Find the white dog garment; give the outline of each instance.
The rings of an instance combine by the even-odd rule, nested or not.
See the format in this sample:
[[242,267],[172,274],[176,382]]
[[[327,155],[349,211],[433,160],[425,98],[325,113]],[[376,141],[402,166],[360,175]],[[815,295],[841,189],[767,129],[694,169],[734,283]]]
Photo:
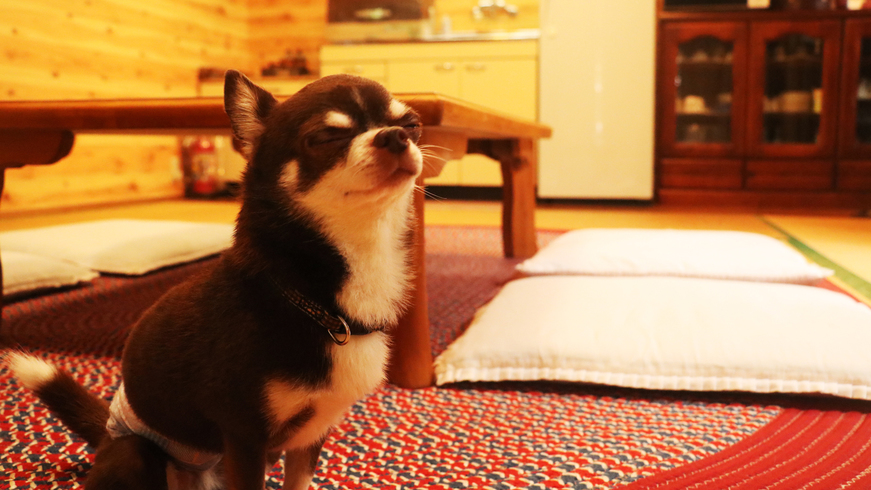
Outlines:
[[152,441],[165,452],[174,459],[177,464],[182,468],[194,471],[207,471],[216,465],[222,458],[222,454],[202,451],[172,440],[152,430],[135,414],[129,403],[122,383],[115,394],[110,407],[110,417],[106,426],[111,437],[116,438],[132,434],[136,434]]

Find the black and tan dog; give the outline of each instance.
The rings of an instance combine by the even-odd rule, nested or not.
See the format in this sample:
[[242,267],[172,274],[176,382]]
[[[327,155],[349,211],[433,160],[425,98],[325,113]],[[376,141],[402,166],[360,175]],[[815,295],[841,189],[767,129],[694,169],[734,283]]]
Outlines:
[[376,83],[362,78],[342,75],[319,79],[282,103],[238,73],[230,71],[225,81],[225,108],[249,161],[243,180],[243,196],[233,245],[210,270],[171,290],[144,314],[131,332],[122,357],[122,385],[109,407],[62,371],[31,356],[11,352],[7,361],[22,384],[32,390],[64,423],[98,450],[86,484],[86,489],[203,489],[262,490],[266,470],[285,452],[285,489],[307,489],[326,435],[353,403],[382,384],[389,349],[385,329],[398,322],[411,280],[409,257],[412,196],[423,159],[417,144],[422,129],[417,114]]

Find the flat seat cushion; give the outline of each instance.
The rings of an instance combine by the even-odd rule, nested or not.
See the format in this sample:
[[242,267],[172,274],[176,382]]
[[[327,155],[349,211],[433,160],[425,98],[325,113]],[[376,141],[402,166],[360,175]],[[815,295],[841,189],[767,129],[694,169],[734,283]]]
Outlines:
[[811,263],[798,251],[774,238],[762,234],[734,231],[704,230],[617,229],[584,229],[570,231],[556,238],[531,258],[518,265],[518,270],[526,275],[657,275],[810,284],[831,275],[833,271]]
[[2,263],[3,295],[7,296],[63,287],[70,286],[89,281],[98,276],[97,272],[66,261],[20,252],[2,250],[0,256]]
[[871,400],[871,309],[849,296],[821,288],[800,285],[662,277],[618,277],[550,276],[520,279],[507,284],[494,299],[479,312],[467,331],[436,359],[437,384],[465,381],[552,380],[599,383],[634,388],[678,390],[820,393]]
[[140,275],[160,268],[203,258],[221,252],[232,244],[233,226],[229,224],[199,223],[167,220],[150,220],[116,219],[62,225],[0,233],[0,249],[22,252],[68,261],[100,272],[129,275]]

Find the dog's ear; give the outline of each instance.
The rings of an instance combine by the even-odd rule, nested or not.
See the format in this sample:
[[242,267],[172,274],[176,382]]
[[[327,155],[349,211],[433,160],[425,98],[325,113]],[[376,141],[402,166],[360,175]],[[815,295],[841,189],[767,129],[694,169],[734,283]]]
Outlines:
[[255,84],[238,71],[228,70],[225,77],[224,94],[224,105],[236,138],[242,142],[242,147],[246,157],[250,157],[252,148],[264,129],[263,120],[277,103],[276,99],[268,92]]

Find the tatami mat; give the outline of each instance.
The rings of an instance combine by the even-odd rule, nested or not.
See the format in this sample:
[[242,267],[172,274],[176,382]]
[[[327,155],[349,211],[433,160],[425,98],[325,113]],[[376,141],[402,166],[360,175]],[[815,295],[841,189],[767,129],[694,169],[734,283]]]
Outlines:
[[[704,211],[643,205],[608,206],[600,205],[569,206],[541,205],[536,209],[536,225],[541,230],[562,230],[582,228],[659,228],[736,230],[766,234],[793,244],[813,260],[838,271],[838,278],[846,289],[871,299],[871,219],[837,216],[758,215],[750,212],[708,210]],[[233,222],[238,211],[238,201],[211,201],[178,199],[74,210],[6,215],[0,213],[0,231],[20,229],[82,221],[113,218],[172,219],[205,222]],[[499,226],[502,218],[501,203],[434,200],[426,203],[425,220],[428,225]]]
[[[656,206],[631,205],[621,206],[559,206],[539,205],[536,211],[536,226],[540,229],[562,230],[584,228],[661,228],[735,230],[759,233],[781,238],[780,234],[755,215],[747,212],[709,211],[701,212],[685,209],[672,209]],[[427,203],[425,220],[429,224],[490,226],[499,226],[501,222],[501,205],[493,202],[472,202],[436,201]]]
[[813,259],[822,265],[836,270],[838,278],[852,288],[867,297],[871,297],[871,219],[859,217],[826,217],[812,216],[766,215],[763,220],[789,237],[791,243]]

